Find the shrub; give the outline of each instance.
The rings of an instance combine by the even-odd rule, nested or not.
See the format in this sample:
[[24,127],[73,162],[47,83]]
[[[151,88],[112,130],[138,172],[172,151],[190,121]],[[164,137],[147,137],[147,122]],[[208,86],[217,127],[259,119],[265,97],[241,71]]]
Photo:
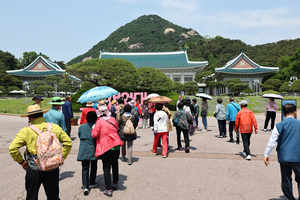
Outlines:
[[72,99],[71,100],[73,111],[79,112],[81,107],[82,109],[84,106],[84,105],[78,102],[77,102],[80,97],[83,93],[87,91],[88,90],[81,90],[79,91],[75,94],[71,96]]

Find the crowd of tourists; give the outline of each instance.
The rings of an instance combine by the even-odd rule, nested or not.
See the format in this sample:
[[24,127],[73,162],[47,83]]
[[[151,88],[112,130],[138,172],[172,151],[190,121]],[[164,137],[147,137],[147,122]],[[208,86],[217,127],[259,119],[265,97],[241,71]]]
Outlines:
[[[126,101],[123,97],[111,101],[111,107],[106,99],[95,102],[86,102],[86,108],[82,111],[78,133],[80,143],[77,160],[81,162],[83,193],[88,196],[90,188],[97,187],[96,179],[97,171],[97,160],[102,159],[104,179],[106,188],[104,194],[110,198],[118,187],[119,175],[118,159],[132,166],[133,141],[137,139],[137,128],[141,117],[142,129],[152,128],[154,136],[152,152],[156,156],[158,146],[162,147],[162,157],[167,159],[169,147],[169,133],[175,126],[177,137],[177,151],[183,151],[182,142],[186,143],[184,149],[186,153],[190,153],[190,137],[195,134],[195,130],[199,129],[198,119],[201,115],[203,126],[202,132],[207,131],[208,104],[206,98],[202,98],[201,107],[197,104],[197,99],[183,98],[179,94],[175,112],[171,123],[171,113],[167,104],[158,103],[152,104],[145,99],[141,105],[139,101],[129,97]],[[27,199],[38,199],[38,192],[42,183],[48,199],[59,199],[59,171],[61,166],[72,148],[71,131],[71,122],[73,118],[73,113],[70,95],[63,99],[54,96],[51,101],[52,107],[50,111],[42,111],[40,104],[43,100],[40,96],[36,96],[32,99],[36,102],[27,108],[27,114],[20,116],[29,118],[29,125],[19,131],[9,147],[9,151],[13,159],[21,165],[26,171],[25,184],[27,192]],[[214,114],[218,123],[219,131],[218,138],[227,138],[226,122],[229,126],[229,142],[234,143],[233,131],[235,131],[237,144],[242,140],[244,149],[242,153],[246,160],[251,160],[250,145],[250,139],[253,132],[258,133],[256,118],[251,110],[247,109],[248,103],[244,99],[238,105],[233,97],[229,97],[229,103],[225,109],[222,98],[217,98],[217,103]],[[280,126],[273,127],[278,107],[271,97],[266,107],[266,119],[264,127],[265,132],[270,118],[272,134],[265,153],[265,164],[269,166],[269,155],[280,135],[287,131]],[[286,196],[290,195],[291,190],[289,177],[293,169],[300,178],[300,168],[297,163],[293,165],[281,164],[281,172],[285,177],[283,184],[283,191]],[[287,118],[295,116],[295,107],[288,106],[284,111]],[[284,157],[287,150],[283,150],[279,162],[290,162],[295,160],[292,156]],[[19,150],[23,146],[27,147],[26,152],[22,156]],[[284,141],[280,141],[283,146],[288,146]],[[298,163],[300,153],[295,156]],[[295,123],[300,126],[299,122],[289,121]],[[289,138],[290,136],[285,133],[285,137]]]

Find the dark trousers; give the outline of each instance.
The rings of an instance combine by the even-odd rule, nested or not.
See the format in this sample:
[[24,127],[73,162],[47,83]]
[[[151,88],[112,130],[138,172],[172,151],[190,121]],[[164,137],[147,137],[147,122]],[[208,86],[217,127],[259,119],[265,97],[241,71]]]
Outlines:
[[189,142],[188,129],[182,129],[181,127],[177,126],[176,127],[177,138],[177,142],[178,148],[181,148],[182,147],[181,142],[181,137],[180,139],[181,133],[182,132],[183,132],[185,144],[185,147],[189,147]]
[[276,114],[276,112],[268,111],[267,112],[266,118],[265,120],[264,129],[267,129],[268,124],[270,119],[271,119],[271,130],[273,130],[275,122]]
[[292,184],[292,180],[291,175],[293,170],[295,174],[295,181],[297,182],[298,186],[298,194],[300,198],[300,162],[280,162],[281,175],[281,179],[282,191],[286,197],[290,200],[295,199],[293,195]]
[[70,136],[71,132],[71,123],[70,119],[65,119],[66,127],[66,132],[69,137],[72,137]]
[[226,136],[226,120],[218,120],[219,132],[220,132],[219,135],[222,136]]
[[230,121],[229,124],[229,135],[231,140],[233,140],[233,131],[235,127],[235,121]]
[[245,133],[241,134],[241,135],[243,143],[244,151],[248,157],[249,154],[250,156],[250,140],[252,133]]
[[54,170],[46,172],[33,170],[29,167],[28,167],[26,172],[25,183],[27,194],[26,200],[37,200],[38,198],[39,188],[42,183],[48,200],[59,200],[59,170],[58,168]]
[[118,159],[120,154],[120,150],[110,150],[106,152],[101,156],[101,157],[103,165],[104,178],[107,191],[112,189],[111,177],[111,173],[110,172],[112,166],[113,182],[116,183],[119,181],[119,174],[118,163]]
[[198,127],[198,122],[199,124],[198,120],[198,116],[196,116],[194,117],[196,122],[196,126]]
[[150,113],[150,127],[153,127],[154,125],[154,114],[156,113]]
[[[88,185],[94,185],[95,183],[96,176],[97,170],[97,160],[83,160],[81,164],[82,164],[82,182],[84,187],[87,188],[90,186]],[[90,174],[89,172],[90,164],[91,166]]]

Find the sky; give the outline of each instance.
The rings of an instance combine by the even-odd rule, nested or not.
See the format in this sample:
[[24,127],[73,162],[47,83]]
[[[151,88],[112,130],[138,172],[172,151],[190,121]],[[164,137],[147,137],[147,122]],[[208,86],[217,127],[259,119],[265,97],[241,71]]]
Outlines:
[[90,0],[86,1],[72,0],[1,0],[0,5],[0,50],[9,52],[17,58],[21,58],[24,52],[33,51],[47,55],[51,60],[68,62],[72,59],[86,52],[99,42],[106,39],[109,35],[120,27],[143,15],[155,14],[177,25],[187,28],[191,28],[198,32],[200,35],[214,37],[218,35],[225,38],[238,39],[252,46],[262,44],[276,42],[282,40],[300,38],[300,4],[299,0],[275,0],[269,1],[255,0],[249,1],[225,0],[100,0]]

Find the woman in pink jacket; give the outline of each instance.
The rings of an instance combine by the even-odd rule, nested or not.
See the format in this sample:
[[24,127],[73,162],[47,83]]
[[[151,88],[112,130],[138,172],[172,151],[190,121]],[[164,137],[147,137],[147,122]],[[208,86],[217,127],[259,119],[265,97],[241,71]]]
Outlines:
[[[92,131],[92,137],[97,139],[96,142],[96,146],[95,157],[101,157],[103,165],[104,177],[106,188],[104,194],[110,197],[112,196],[112,189],[116,190],[118,186],[119,175],[118,168],[118,160],[120,153],[120,148],[123,144],[117,132],[118,128],[117,122],[116,122],[115,118],[111,117],[111,113],[108,110],[106,106],[100,106],[98,112],[100,117],[97,121],[93,130]],[[111,183],[111,177],[110,170],[112,166],[113,180],[113,186]]]

